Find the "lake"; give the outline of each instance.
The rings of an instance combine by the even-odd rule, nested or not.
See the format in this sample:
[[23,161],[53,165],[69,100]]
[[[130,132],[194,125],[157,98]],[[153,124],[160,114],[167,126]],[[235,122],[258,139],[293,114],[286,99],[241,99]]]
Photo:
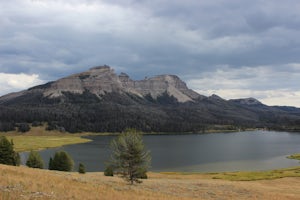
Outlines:
[[[151,152],[152,158],[151,171],[173,171],[196,172],[209,172],[230,171],[253,170],[263,170],[290,167],[299,165],[299,161],[285,158],[292,153],[300,153],[300,133],[277,132],[269,131],[247,131],[246,132],[203,134],[179,135],[147,135],[143,136],[144,143]],[[57,151],[62,150],[66,151],[71,155],[75,162],[76,171],[80,162],[84,164],[87,171],[103,171],[105,167],[104,163],[108,160],[110,155],[109,144],[112,139],[117,136],[89,136],[93,141],[88,143],[71,145],[58,148],[48,149],[40,151],[41,155],[47,166],[49,158]],[[28,153],[21,153],[21,159],[23,164],[27,158]]]

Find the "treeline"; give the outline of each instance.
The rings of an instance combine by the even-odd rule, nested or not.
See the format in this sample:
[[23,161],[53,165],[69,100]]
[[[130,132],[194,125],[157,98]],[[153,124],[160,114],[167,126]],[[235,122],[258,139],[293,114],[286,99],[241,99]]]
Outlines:
[[231,125],[232,127],[243,128],[267,127],[268,128],[276,127],[278,129],[284,127],[294,127],[300,125],[300,111],[290,114],[290,112],[269,107],[257,108],[250,108],[241,106],[225,101],[206,98],[200,100],[196,102],[182,103],[176,102],[174,98],[166,94],[155,100],[150,97],[142,98],[137,96],[121,94],[111,93],[105,95],[100,99],[94,95],[88,93],[81,95],[66,93],[64,97],[55,99],[49,99],[40,95],[36,94],[31,97],[27,95],[16,99],[12,102],[4,103],[0,106],[0,131],[8,131],[18,129],[25,129],[24,124],[40,123],[42,122],[48,124],[47,130],[57,130],[66,131],[71,133],[88,131],[93,132],[120,132],[128,128],[134,128],[146,132],[204,132],[213,125]]
[[8,131],[17,129],[22,130],[26,129],[26,124],[45,122],[48,124],[47,130],[58,130],[70,132],[80,132],[84,131],[99,132],[121,132],[127,128],[133,128],[147,132],[201,132],[203,131],[212,124],[232,124],[234,120],[210,119],[205,116],[190,108],[177,106],[176,108],[169,107],[165,107],[163,111],[160,107],[146,107],[134,105],[127,106],[121,105],[116,105],[105,103],[107,104],[64,105],[64,104],[57,105],[54,109],[38,107],[16,107],[0,110],[0,131]]

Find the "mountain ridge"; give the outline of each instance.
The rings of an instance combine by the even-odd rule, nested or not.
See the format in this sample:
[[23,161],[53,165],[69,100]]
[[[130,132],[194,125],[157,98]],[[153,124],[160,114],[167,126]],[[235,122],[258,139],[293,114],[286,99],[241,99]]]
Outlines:
[[[176,75],[159,75],[141,80],[133,80],[126,74],[122,72],[120,75],[117,75],[111,67],[105,65],[91,68],[91,69],[85,72],[75,74],[41,85],[30,88],[27,91],[41,91],[44,97],[50,98],[54,98],[63,96],[63,92],[69,92],[77,94],[82,94],[86,91],[96,95],[99,98],[106,93],[117,92],[121,94],[127,92],[142,97],[149,95],[154,99],[166,92],[171,96],[175,97],[178,102],[182,102],[193,101],[202,96],[190,89],[189,89],[183,81]],[[7,99],[12,98],[25,94],[27,90],[10,94],[0,97],[0,103],[3,98]]]
[[95,132],[119,132],[127,128],[134,128],[149,132],[202,132],[212,126],[237,127],[248,127],[252,128],[265,127],[279,129],[285,127],[297,127],[300,122],[300,109],[291,107],[274,107],[265,105],[253,98],[226,100],[216,95],[206,97],[188,88],[185,82],[175,75],[166,74],[133,81],[125,72],[117,75],[111,67],[106,65],[91,68],[90,70],[65,77],[52,82],[30,88],[21,92],[8,94],[0,97],[0,131],[6,127],[14,127],[16,123],[46,122],[54,127],[61,127],[70,132],[90,131]]

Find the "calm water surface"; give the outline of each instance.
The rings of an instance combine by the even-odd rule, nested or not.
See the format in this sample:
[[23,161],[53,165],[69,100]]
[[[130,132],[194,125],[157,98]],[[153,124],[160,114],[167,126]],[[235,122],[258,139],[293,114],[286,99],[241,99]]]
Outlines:
[[[143,137],[146,146],[151,152],[152,158],[151,171],[176,171],[199,172],[230,171],[253,170],[262,170],[289,167],[299,165],[299,161],[288,159],[285,157],[291,154],[300,152],[300,133],[275,132],[261,131],[251,131],[247,132],[186,135],[148,135]],[[87,171],[104,171],[104,164],[109,158],[110,153],[109,146],[110,141],[117,136],[89,136],[93,141],[88,143],[72,145],[56,148],[44,150],[40,152],[44,161],[48,161],[51,155],[52,157],[56,151],[61,150],[67,151],[71,155],[75,162],[75,169],[80,162],[84,164]],[[21,156],[23,162],[27,159],[28,153],[22,153]]]

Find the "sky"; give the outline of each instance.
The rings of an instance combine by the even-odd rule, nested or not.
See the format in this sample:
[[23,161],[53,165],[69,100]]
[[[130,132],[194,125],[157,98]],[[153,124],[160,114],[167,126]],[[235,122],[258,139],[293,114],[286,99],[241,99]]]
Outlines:
[[268,105],[284,105],[300,107],[300,0],[191,0],[34,0],[2,0],[0,4],[0,96],[11,92],[15,92],[64,77],[69,75],[87,70],[92,67],[106,64],[115,69],[116,73],[125,72],[134,80],[140,80],[146,77],[162,74],[173,74],[177,75],[186,82],[188,87],[205,96],[216,94],[226,99],[253,97]]

